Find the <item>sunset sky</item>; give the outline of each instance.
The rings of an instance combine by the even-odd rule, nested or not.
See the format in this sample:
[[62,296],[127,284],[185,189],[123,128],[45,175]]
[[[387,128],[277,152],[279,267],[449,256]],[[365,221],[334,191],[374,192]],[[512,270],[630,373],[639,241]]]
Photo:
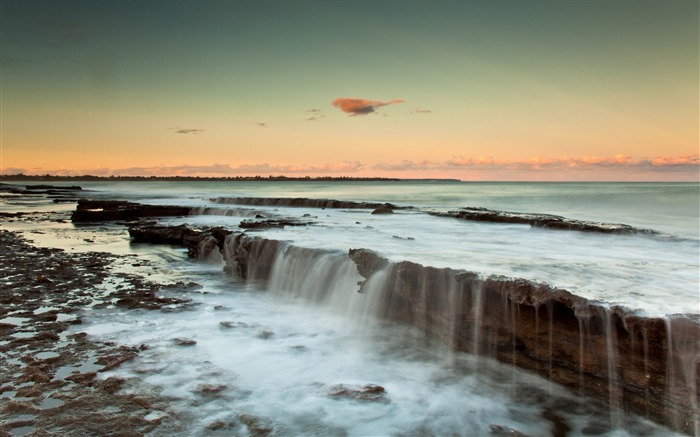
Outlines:
[[330,175],[479,180],[700,180],[699,135],[699,3],[695,1],[497,1],[432,2],[297,1],[65,1],[1,0],[2,106],[1,110],[2,174],[190,175],[213,176],[261,175],[316,176]]

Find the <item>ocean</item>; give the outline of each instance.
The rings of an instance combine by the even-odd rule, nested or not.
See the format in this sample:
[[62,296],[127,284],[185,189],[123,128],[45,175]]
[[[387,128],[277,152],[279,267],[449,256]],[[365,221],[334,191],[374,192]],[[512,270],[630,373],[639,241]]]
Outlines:
[[[86,309],[85,324],[78,328],[98,338],[126,344],[150,346],[138,359],[109,373],[141,378],[176,399],[184,413],[192,415],[191,435],[206,435],[213,421],[233,422],[248,414],[277,435],[486,435],[515,430],[526,435],[556,435],[555,426],[565,426],[569,435],[668,435],[669,431],[648,421],[587,400],[569,390],[527,372],[484,358],[452,351],[438,343],[428,341],[412,329],[373,316],[371,296],[356,293],[359,276],[352,263],[344,261],[349,249],[371,249],[392,262],[409,261],[426,266],[464,270],[485,278],[520,278],[565,290],[605,306],[622,306],[645,316],[700,315],[700,186],[696,183],[509,183],[440,181],[176,182],[151,181],[147,182],[79,182],[92,198],[113,198],[151,204],[192,206],[196,214],[159,220],[162,224],[224,227],[236,231],[243,220],[255,220],[255,216],[293,218],[310,224],[248,231],[252,235],[281,242],[270,282],[245,282],[224,272],[221,257],[191,260],[183,248],[131,244],[125,227],[118,225],[74,226],[68,223],[51,223],[34,235],[27,224],[7,224],[7,228],[25,231],[36,243],[73,250],[100,250],[121,254],[136,253],[151,263],[147,273],[152,280],[195,282],[203,287],[186,295],[197,304],[185,312],[142,312],[117,309]],[[469,207],[517,213],[550,214],[575,220],[628,225],[641,232],[619,234],[536,228],[527,224],[469,221],[432,215]],[[241,197],[266,198],[304,198],[389,203],[400,207],[391,214],[372,214],[366,209],[236,205],[226,200]],[[372,403],[328,396],[329,391],[369,384],[383,386],[387,395]],[[71,211],[76,205],[3,198],[2,211]],[[172,346],[175,337],[196,339],[195,349]],[[219,396],[203,398],[203,386],[223,387]],[[239,433],[250,432],[251,426],[240,425]]]

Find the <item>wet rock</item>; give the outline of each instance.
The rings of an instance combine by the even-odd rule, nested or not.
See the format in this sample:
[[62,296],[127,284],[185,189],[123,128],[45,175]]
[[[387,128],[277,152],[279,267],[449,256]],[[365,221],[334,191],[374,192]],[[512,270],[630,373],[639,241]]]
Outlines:
[[242,233],[240,234],[233,234],[226,238],[225,251],[227,253],[225,271],[246,280],[267,280],[274,265],[280,245],[280,241],[252,237]]
[[29,365],[24,370],[24,374],[18,380],[18,382],[31,382],[39,384],[45,384],[51,382],[51,376],[39,366],[33,365]]
[[239,225],[240,228],[245,229],[259,229],[282,228],[286,226],[306,226],[312,223],[311,222],[301,221],[294,219],[288,218],[290,219],[271,219],[255,221],[256,220],[243,220]]
[[25,189],[31,191],[39,191],[52,190],[60,192],[65,191],[81,191],[83,187],[77,186],[64,186],[42,185],[25,185]]
[[337,384],[329,389],[328,396],[335,398],[340,398],[353,399],[362,401],[379,402],[385,403],[390,401],[386,396],[386,392],[384,388],[378,385],[370,384],[359,387],[360,386],[353,386],[341,384]]
[[257,334],[256,336],[259,338],[263,339],[267,339],[271,338],[274,334],[272,331],[264,330],[260,330]]
[[147,217],[160,217],[183,216],[189,215],[191,211],[189,207],[165,205],[147,205],[125,201],[107,200],[96,200],[80,199],[76,208],[72,215],[71,220],[75,223],[109,221],[124,221]]
[[134,243],[168,244],[182,246],[188,248],[188,256],[192,258],[199,258],[214,250],[222,251],[226,237],[233,232],[220,227],[200,229],[193,229],[186,225],[170,226],[148,225],[135,225],[129,227],[129,233]]
[[198,240],[202,233],[201,231],[193,229],[185,224],[176,226],[159,226],[155,225],[141,226],[133,226],[129,227],[129,234],[133,242],[139,243],[162,244],[167,244],[189,246],[193,240]]
[[220,395],[220,394],[229,387],[225,384],[199,384],[195,389],[195,393],[205,396],[211,397]]
[[657,234],[654,230],[633,227],[628,225],[577,220],[554,215],[526,213],[491,210],[483,208],[467,207],[458,211],[440,212],[430,212],[431,215],[442,217],[450,217],[463,220],[485,222],[527,224],[534,228],[539,228],[588,232],[620,234]]
[[399,207],[388,203],[358,202],[334,200],[330,199],[292,198],[261,198],[239,197],[232,198],[222,197],[212,198],[211,201],[223,204],[232,204],[252,206],[270,206],[293,207],[344,209],[367,209],[388,208],[395,209]]
[[124,385],[126,381],[122,378],[116,377],[110,377],[103,381],[98,384],[99,388],[108,393],[112,394],[116,392],[121,389]]
[[95,379],[97,375],[96,372],[89,372],[85,373],[77,373],[69,375],[65,379],[75,383],[82,384],[91,384]]
[[350,249],[348,253],[351,260],[353,260],[356,265],[361,276],[368,278],[377,271],[378,271],[386,267],[389,263],[388,259],[381,256],[376,252],[368,249]]
[[42,284],[52,284],[53,282],[51,279],[43,275],[39,275],[36,279],[36,282]]
[[101,357],[95,363],[104,366],[99,372],[104,372],[112,369],[118,366],[123,363],[134,359],[137,355],[136,351],[130,348],[122,347],[120,353]]
[[385,206],[384,206],[377,208],[372,211],[371,214],[376,215],[394,214],[393,208]]
[[174,338],[171,340],[175,345],[182,346],[193,346],[197,344],[195,340],[187,338],[179,337],[178,338]]
[[18,389],[14,397],[20,397],[20,398],[24,397],[31,398],[41,397],[43,393],[36,385],[30,386]]
[[500,437],[508,437],[506,436],[515,437],[529,437],[529,436],[509,427],[501,425],[492,424],[488,426],[490,431],[493,435]]
[[236,416],[239,422],[246,426],[250,435],[254,437],[263,437],[268,436],[272,434],[274,429],[271,424],[269,420],[250,414],[243,413]]

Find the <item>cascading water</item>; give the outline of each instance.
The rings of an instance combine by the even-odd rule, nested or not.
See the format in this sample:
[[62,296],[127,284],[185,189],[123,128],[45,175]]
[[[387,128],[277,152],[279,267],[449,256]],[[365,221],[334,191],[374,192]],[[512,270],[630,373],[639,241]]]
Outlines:
[[368,310],[365,303],[369,300],[368,296],[358,293],[359,283],[362,279],[353,263],[344,254],[330,253],[283,244],[280,249],[271,271],[267,288],[273,292],[287,296],[291,295],[329,306],[336,311],[342,311],[349,315],[364,315]]
[[[599,306],[565,292],[529,282],[499,278],[483,280],[472,274],[466,274],[450,269],[436,269],[406,262],[390,263],[379,261],[376,253],[364,258],[341,253],[297,247],[288,243],[241,235],[229,236],[224,253],[229,271],[238,272],[241,277],[263,282],[267,289],[280,296],[297,297],[323,305],[346,316],[364,320],[387,319],[410,325],[458,350],[466,351],[535,371],[555,382],[563,383],[587,395],[605,399],[609,407],[609,421],[616,427],[623,426],[621,411],[631,406],[637,412],[658,419],[664,415],[658,399],[648,396],[658,388],[645,388],[646,381],[635,381],[636,369],[639,355],[647,356],[657,338],[639,334],[635,324],[648,325],[653,321]],[[659,386],[668,389],[665,402],[688,410],[698,403],[679,397],[678,390],[692,398],[693,389],[680,390],[679,384],[695,382],[690,376],[698,362],[685,356],[680,364],[677,354],[698,349],[691,344],[680,352],[675,349],[662,359],[668,370],[667,381]],[[676,428],[694,432],[698,417],[691,414],[691,421],[671,423]],[[671,345],[676,344],[669,327],[664,341]],[[375,265],[369,269],[362,263]],[[648,366],[646,358],[642,367]]]

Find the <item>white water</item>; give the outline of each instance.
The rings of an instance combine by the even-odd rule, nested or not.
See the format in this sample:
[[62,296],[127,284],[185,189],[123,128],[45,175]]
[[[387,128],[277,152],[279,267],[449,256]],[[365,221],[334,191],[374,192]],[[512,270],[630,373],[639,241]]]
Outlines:
[[[483,276],[498,275],[524,278],[562,288],[593,300],[621,305],[653,315],[680,313],[700,313],[700,186],[696,184],[615,184],[470,183],[366,182],[340,183],[290,182],[278,183],[250,182],[154,183],[104,183],[88,186],[110,196],[114,195],[148,203],[186,204],[198,207],[203,214],[169,222],[224,226],[235,229],[240,221],[257,215],[301,218],[307,213],[314,226],[267,230],[258,234],[271,238],[292,242],[296,245],[344,252],[351,248],[370,248],[394,261],[409,260],[425,265],[470,270]],[[616,235],[535,229],[527,225],[471,222],[427,215],[424,211],[456,209],[465,205],[511,211],[556,214],[575,219],[627,224],[660,232],[661,236],[635,235]],[[247,207],[212,203],[211,197],[301,197],[383,202],[414,206],[420,210],[402,210],[393,215],[371,215],[368,210],[350,210],[268,207]]]
[[[156,184],[145,200],[143,185],[97,184],[106,195],[127,196],[137,201],[223,207],[206,199],[219,196],[291,197],[321,197],[392,202],[427,207],[482,206],[497,209],[561,214],[567,217],[634,224],[669,233],[673,238],[603,235],[537,230],[521,225],[469,223],[405,210],[392,216],[373,216],[367,211],[320,210],[284,208],[243,208],[233,215],[192,216],[181,222],[235,226],[254,211],[296,217],[309,213],[317,225],[258,233],[305,247],[329,249],[329,254],[304,257],[292,246],[278,259],[268,290],[239,283],[221,273],[221,265],[186,261],[183,252],[144,246],[129,246],[123,230],[111,227],[73,229],[68,223],[44,228],[43,242],[86,250],[139,251],[159,263],[154,280],[195,281],[205,286],[201,291],[186,294],[200,305],[180,313],[88,309],[86,323],[78,328],[102,340],[150,347],[137,360],[109,373],[142,378],[178,399],[177,408],[191,417],[190,435],[217,435],[205,428],[218,420],[232,425],[219,435],[248,434],[253,415],[258,426],[269,426],[276,435],[489,435],[492,423],[534,436],[551,434],[553,415],[572,429],[570,435],[671,435],[670,431],[574,396],[561,388],[517,369],[428,345],[414,331],[372,319],[372,293],[358,294],[352,285],[361,279],[342,255],[350,248],[369,247],[394,260],[409,259],[426,265],[460,267],[483,275],[502,274],[542,281],[608,302],[621,303],[653,313],[698,312],[698,239],[693,215],[685,222],[686,207],[664,222],[665,210],[634,221],[617,214],[620,205],[596,206],[592,195],[583,196],[592,207],[569,210],[543,193],[530,196],[535,209],[528,209],[527,187],[516,189],[517,208],[505,205],[502,197],[452,191],[452,184],[390,187],[383,185],[359,192],[354,184],[328,185],[317,191],[311,185],[283,185]],[[337,383],[355,387],[376,383],[386,389],[386,403],[330,398],[329,393]],[[179,346],[171,340],[182,336],[198,341],[194,347]],[[392,189],[398,193],[392,198],[379,196]],[[217,392],[207,395],[207,384]],[[658,193],[645,199],[664,198]],[[85,244],[83,237],[97,241]]]
[[[543,416],[555,415],[572,429],[572,435],[630,436],[635,435],[666,436],[670,432],[633,416],[622,428],[609,428],[610,412],[535,376],[491,361],[451,352],[426,343],[415,331],[371,318],[371,291],[363,296],[352,289],[355,272],[339,272],[340,279],[317,275],[300,281],[299,271],[325,263],[343,265],[342,258],[330,256],[299,262],[298,253],[283,253],[273,272],[272,292],[214,277],[204,265],[200,273],[190,267],[188,277],[203,283],[205,292],[189,295],[200,305],[183,313],[97,311],[88,319],[87,332],[101,339],[150,346],[135,362],[125,364],[109,375],[136,376],[163,389],[163,394],[180,400],[176,407],[193,418],[189,435],[208,435],[206,427],[217,421],[233,424],[230,433],[245,436],[248,430],[241,424],[243,417],[255,416],[276,435],[359,436],[417,435],[490,435],[490,425],[506,426],[532,436],[549,435],[554,424]],[[338,384],[358,388],[371,383],[386,389],[385,403],[330,397],[329,392]],[[184,337],[198,341],[193,347],[178,346],[171,340]],[[214,395],[203,393],[206,386],[222,389]]]

